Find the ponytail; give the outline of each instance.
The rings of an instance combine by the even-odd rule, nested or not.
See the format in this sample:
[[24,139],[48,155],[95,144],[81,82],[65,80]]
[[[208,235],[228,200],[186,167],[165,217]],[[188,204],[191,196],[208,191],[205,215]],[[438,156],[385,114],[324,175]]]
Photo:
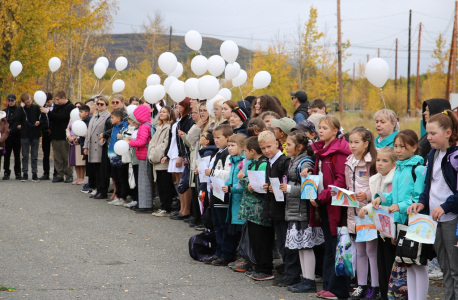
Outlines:
[[439,127],[445,130],[451,130],[451,135],[449,139],[449,146],[456,145],[458,141],[458,118],[456,114],[452,111],[450,110],[445,110],[441,113],[435,114],[435,115],[431,117],[428,121],[428,123],[437,123]]

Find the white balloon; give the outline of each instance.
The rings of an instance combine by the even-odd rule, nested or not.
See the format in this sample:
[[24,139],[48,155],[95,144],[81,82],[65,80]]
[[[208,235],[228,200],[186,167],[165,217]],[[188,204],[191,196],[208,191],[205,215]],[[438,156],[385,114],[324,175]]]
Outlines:
[[116,142],[114,146],[114,150],[117,155],[124,155],[128,153],[130,147],[127,141],[123,140],[120,140]]
[[229,63],[233,63],[236,61],[239,51],[239,49],[236,43],[230,40],[227,40],[221,44],[220,51],[222,57]]
[[164,80],[164,86],[165,90],[168,94],[169,91],[169,88],[171,84],[172,83],[178,80],[176,77],[170,76],[168,77]]
[[36,91],[34,95],[34,99],[37,104],[42,107],[45,105],[47,97],[45,93],[42,91]]
[[137,107],[137,106],[132,104],[128,106],[127,107],[126,109],[129,115],[132,114]]
[[159,101],[164,98],[166,92],[163,86],[161,85],[151,85],[153,86],[149,86],[144,90],[144,94],[143,94],[145,99],[148,103],[153,104]]
[[72,122],[72,130],[76,136],[82,136],[86,135],[87,131],[87,127],[85,123],[83,121],[79,120]]
[[94,72],[98,79],[101,79],[105,74],[107,69],[104,63],[103,62],[99,62],[94,65]]
[[121,56],[122,57],[118,57],[115,62],[115,66],[117,70],[118,71],[122,71],[126,68],[128,64],[128,60],[125,57]]
[[184,89],[187,96],[192,99],[200,99],[200,97],[201,97],[199,92],[198,85],[199,79],[195,78],[190,78],[185,82],[184,87]]
[[184,82],[179,80],[172,83],[171,84],[169,88],[169,92],[168,93],[172,99],[174,101],[178,103],[182,101],[186,98],[186,94],[184,88]]
[[109,66],[109,60],[105,57],[99,57],[96,62],[97,63],[102,62],[106,67],[107,69]]
[[169,75],[175,71],[177,63],[177,59],[175,55],[173,53],[169,52],[164,52],[159,56],[158,63],[161,70],[168,75]]
[[365,70],[366,78],[375,86],[379,88],[383,87],[385,84],[389,77],[389,67],[385,60],[384,60],[380,58],[372,58],[366,65]]
[[247,78],[247,74],[245,70],[241,70],[239,75],[236,78],[232,79],[232,84],[234,87],[238,87],[242,85],[246,82]]
[[231,90],[227,89],[228,88],[224,88],[222,89],[218,92],[218,96],[219,95],[223,96],[226,100],[230,100],[232,96],[232,94]]
[[154,74],[150,75],[147,79],[147,86],[155,85],[160,84],[161,80],[161,79],[158,74]]
[[185,42],[187,46],[193,50],[197,51],[200,50],[200,49],[202,45],[202,38],[199,32],[198,32],[194,30],[191,30],[187,32],[185,36]]
[[191,62],[191,68],[194,73],[198,76],[200,76],[206,73],[207,71],[208,66],[208,62],[207,58],[201,55],[198,55],[193,58]]
[[236,62],[235,62],[231,64],[227,64],[225,70],[225,79],[227,80],[231,80],[237,77],[240,73],[241,69],[240,65]]
[[183,73],[183,65],[179,62],[178,61],[176,68],[173,73],[169,75],[171,76],[175,76],[173,77],[179,78]]
[[198,86],[199,92],[201,96],[205,99],[210,99],[217,95],[219,90],[219,81],[214,76],[208,75],[206,75],[199,79]]
[[225,70],[225,62],[223,58],[221,56],[217,55],[212,55],[208,60],[208,70],[210,73],[212,75],[216,77],[221,75]]
[[10,70],[13,76],[14,77],[16,78],[22,71],[23,67],[21,63],[22,62],[17,61],[13,61],[10,65]]
[[114,81],[112,85],[112,89],[114,93],[118,93],[124,90],[125,86],[125,84],[123,80],[122,79],[118,79]]
[[49,63],[48,64],[51,72],[55,72],[56,71],[60,68],[61,64],[61,60],[57,57],[52,57],[49,61]]
[[269,72],[265,71],[260,71],[254,76],[253,83],[253,87],[256,89],[262,89],[266,87],[270,84],[271,80],[271,76]]
[[71,121],[75,122],[76,121],[81,120],[80,116],[79,115],[79,108],[75,108],[71,111],[70,116]]

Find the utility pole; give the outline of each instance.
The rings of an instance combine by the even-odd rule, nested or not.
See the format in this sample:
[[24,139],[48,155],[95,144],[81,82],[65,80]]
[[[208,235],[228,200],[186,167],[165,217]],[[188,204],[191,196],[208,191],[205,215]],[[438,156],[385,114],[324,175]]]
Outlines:
[[[171,47],[172,31],[172,26],[170,26],[170,30],[169,41],[169,52],[171,52]],[[168,104],[169,102],[169,95],[167,92],[167,95],[166,100]]]
[[410,73],[411,53],[411,18],[412,10],[409,10],[409,28],[408,47],[408,61],[407,80],[407,114],[409,117],[411,116],[410,111]]
[[[369,101],[369,83],[366,77],[366,94],[367,104]],[[367,64],[369,61],[369,54],[367,54]]]
[[456,1],[455,4],[455,16],[453,29],[452,34],[451,50],[450,51],[448,68],[447,77],[446,90],[445,95],[445,99],[449,100],[450,84],[450,75],[452,66],[455,65],[453,62],[456,61],[456,37],[457,23],[458,5],[458,1]]
[[454,32],[453,30],[454,38],[453,56],[452,67],[452,84],[451,93],[455,93],[456,81],[456,68],[457,48],[457,36],[456,38],[457,33],[458,19],[457,20],[458,8],[458,1],[456,1],[455,4],[455,13]]
[[422,24],[420,21],[419,28],[418,48],[417,64],[417,68],[416,85],[415,104],[415,114],[417,114],[419,107],[419,92],[420,72],[420,58],[421,38]]
[[353,110],[355,110],[355,105],[354,92],[355,76],[355,63],[353,63],[353,75],[352,86],[352,90]]
[[339,102],[340,118],[342,121],[343,117],[343,90],[342,69],[342,55],[341,50],[341,26],[340,5],[340,0],[337,0],[337,19],[338,41],[338,73],[339,95]]
[[378,48],[378,58],[380,58],[380,48]]
[[397,73],[398,67],[397,69],[398,59],[398,38],[396,38],[396,42],[395,59],[395,78],[394,82],[395,92],[397,91]]

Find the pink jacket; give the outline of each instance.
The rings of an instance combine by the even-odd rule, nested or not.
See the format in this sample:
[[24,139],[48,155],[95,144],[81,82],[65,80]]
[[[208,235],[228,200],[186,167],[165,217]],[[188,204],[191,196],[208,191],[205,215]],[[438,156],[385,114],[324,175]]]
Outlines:
[[137,158],[140,160],[146,160],[147,158],[148,144],[151,138],[151,127],[145,122],[151,122],[151,108],[147,105],[140,105],[135,109],[133,113],[138,122],[141,124],[138,130],[137,134],[137,138],[129,143],[131,147],[135,147],[136,151]]
[[364,158],[359,161],[355,168],[352,163],[354,156],[353,154],[348,157],[345,166],[345,176],[347,189],[351,191],[357,192],[365,192],[367,196],[363,202],[359,202],[359,208],[347,208],[347,225],[349,233],[356,234],[356,224],[355,215],[358,215],[359,209],[368,204],[368,202],[372,200],[372,195],[370,189],[369,181],[370,177],[370,167],[372,158],[369,152],[364,157]]

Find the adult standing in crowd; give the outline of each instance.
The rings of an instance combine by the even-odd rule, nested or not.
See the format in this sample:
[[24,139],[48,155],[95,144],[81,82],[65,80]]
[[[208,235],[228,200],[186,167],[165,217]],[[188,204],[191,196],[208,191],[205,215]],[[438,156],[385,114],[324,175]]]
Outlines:
[[20,157],[21,143],[21,132],[20,134],[21,122],[20,124],[21,109],[16,104],[17,99],[15,94],[9,94],[7,97],[8,103],[8,107],[3,110],[6,114],[6,119],[9,125],[9,134],[5,144],[6,151],[4,155],[4,175],[3,180],[7,180],[10,179],[11,170],[10,169],[10,160],[12,151],[14,155],[14,172],[17,180],[21,180],[21,161]]
[[[433,98],[423,102],[423,119],[422,121],[425,128],[429,118],[436,114],[441,113],[446,110],[451,110],[451,106],[449,101],[445,99]],[[428,154],[431,150],[431,145],[427,138],[427,133],[419,140],[420,155],[426,160]]]
[[50,131],[51,129],[51,136],[54,158],[54,164],[57,174],[53,179],[53,182],[63,182],[65,176],[65,183],[71,183],[73,180],[72,170],[69,165],[69,157],[70,145],[66,139],[66,129],[70,119],[70,113],[76,107],[67,99],[64,91],[58,91],[55,97],[57,104],[53,110],[49,108],[42,107],[40,112],[47,114],[51,124]]
[[375,140],[375,145],[377,149],[382,148],[386,146],[393,147],[394,139],[398,132],[399,128],[397,117],[394,111],[387,109],[383,109],[378,111],[374,114],[374,118],[376,123],[376,130],[378,134],[377,138]]
[[297,123],[304,120],[308,119],[309,116],[308,111],[309,104],[307,94],[303,91],[297,91],[296,93],[292,93],[290,94],[292,97],[293,105],[295,109],[293,120]]
[[41,116],[40,109],[38,105],[33,104],[32,97],[27,93],[23,93],[20,98],[23,104],[21,118],[20,116],[21,130],[22,163],[23,175],[21,181],[25,182],[28,181],[28,171],[29,151],[31,157],[32,179],[33,182],[38,182],[38,177],[37,175],[38,169],[37,165],[38,161],[38,154],[39,142],[41,135],[41,122],[46,123],[46,118]]
[[253,102],[255,104],[253,109],[251,111],[251,118],[259,117],[262,113],[268,111],[272,111],[276,113],[281,117],[286,117],[282,108],[278,103],[272,96],[265,94],[260,96]]
[[5,151],[6,141],[9,135],[9,124],[6,118],[7,115],[6,112],[2,111],[0,111],[0,165],[1,163],[1,159],[6,150]]
[[[46,115],[48,126],[42,126],[42,140],[43,162],[43,176],[39,180],[49,180],[50,164],[49,162],[51,146],[51,123],[49,119],[48,115]],[[47,99],[44,108],[49,108],[51,112],[55,107],[52,93],[47,93]],[[56,171],[54,166],[53,176],[56,177]]]

